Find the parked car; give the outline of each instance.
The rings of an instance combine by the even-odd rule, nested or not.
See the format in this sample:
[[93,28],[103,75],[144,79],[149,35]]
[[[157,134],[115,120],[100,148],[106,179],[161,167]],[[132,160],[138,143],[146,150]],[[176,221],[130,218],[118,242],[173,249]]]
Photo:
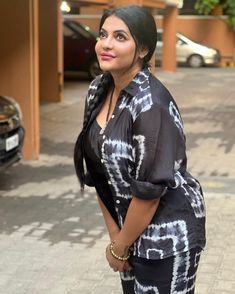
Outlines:
[[24,137],[24,129],[22,125],[22,115],[20,107],[16,101],[11,98],[3,96],[0,96],[0,171],[4,170],[7,167],[18,161],[21,157],[21,150],[23,145]]
[[76,21],[65,19],[63,23],[64,47],[64,71],[84,71],[88,73],[91,78],[95,78],[99,74],[101,73],[95,52],[95,46],[97,39],[98,35],[94,32],[88,27]]
[[[212,65],[217,66],[220,61],[220,54],[219,50],[197,43],[180,33],[176,33],[176,59],[179,64],[186,64],[193,68],[197,68],[201,67],[205,65]],[[162,57],[162,51],[163,45],[162,38],[163,30],[159,29],[158,32],[158,40],[156,48],[156,62],[161,61]]]

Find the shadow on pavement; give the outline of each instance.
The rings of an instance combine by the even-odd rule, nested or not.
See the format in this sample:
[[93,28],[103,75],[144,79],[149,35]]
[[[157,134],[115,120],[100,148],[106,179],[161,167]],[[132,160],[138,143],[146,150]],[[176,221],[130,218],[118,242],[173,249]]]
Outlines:
[[[235,111],[235,107],[224,106],[222,107],[217,107],[211,110],[206,110],[202,108],[193,107],[189,108],[182,108],[181,112],[182,112],[184,119],[184,123],[193,124],[198,122],[205,125],[205,129],[201,128],[201,131],[193,132],[188,131],[187,136],[187,140],[188,146],[187,144],[188,151],[192,148],[200,147],[198,144],[199,139],[202,140],[211,138],[218,139],[221,141],[218,147],[223,147],[225,153],[231,152],[233,147],[234,147],[235,141],[234,131],[235,127],[235,119],[234,115]],[[210,124],[215,129],[210,132],[204,132],[208,129],[207,125]]]
[[8,169],[5,173],[1,174],[0,181],[0,234],[12,235],[20,235],[24,238],[34,238],[48,242],[52,245],[59,242],[80,243],[84,244],[89,247],[94,245],[96,239],[101,237],[106,233],[94,191],[88,190],[82,196],[79,190],[79,185],[75,175],[72,159],[72,153],[74,144],[64,142],[62,143],[56,143],[44,138],[42,141],[42,159],[34,162],[26,162],[22,161]]

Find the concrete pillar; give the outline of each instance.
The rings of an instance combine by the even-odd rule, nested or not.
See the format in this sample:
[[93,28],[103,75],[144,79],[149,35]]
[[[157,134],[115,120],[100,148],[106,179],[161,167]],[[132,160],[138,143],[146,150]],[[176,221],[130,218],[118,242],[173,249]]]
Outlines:
[[168,6],[165,10],[164,18],[163,23],[163,31],[164,29],[163,38],[163,45],[162,66],[162,70],[166,71],[175,72],[177,67],[176,58],[176,25],[178,12],[178,8],[173,6]]
[[38,0],[13,0],[9,1],[1,1],[0,18],[1,23],[0,28],[0,38],[1,42],[0,51],[0,94],[12,97],[20,104],[22,109],[25,129],[26,133],[23,151],[23,155],[25,159],[37,159],[39,154],[39,66],[38,53],[39,49],[38,40]]
[[62,101],[63,97],[63,45],[62,22],[62,14],[60,8],[61,0],[39,0],[39,43],[40,49],[39,53],[40,59],[40,100],[43,101],[58,102]]

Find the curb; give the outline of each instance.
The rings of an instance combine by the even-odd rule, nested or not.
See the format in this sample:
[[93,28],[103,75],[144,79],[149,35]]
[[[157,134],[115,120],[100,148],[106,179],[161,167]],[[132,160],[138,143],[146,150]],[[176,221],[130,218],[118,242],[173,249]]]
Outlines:
[[235,61],[221,61],[220,63],[220,67],[224,67],[222,68],[226,67],[235,68]]

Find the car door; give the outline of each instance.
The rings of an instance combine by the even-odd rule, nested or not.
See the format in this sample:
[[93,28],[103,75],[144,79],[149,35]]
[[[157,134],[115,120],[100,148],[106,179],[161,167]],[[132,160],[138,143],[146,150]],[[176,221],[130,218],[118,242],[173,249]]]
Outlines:
[[87,38],[77,30],[71,27],[69,23],[64,23],[63,27],[64,39],[64,69],[67,70],[85,70],[88,65],[90,61],[91,56],[93,55],[94,47],[94,41],[88,38]]

